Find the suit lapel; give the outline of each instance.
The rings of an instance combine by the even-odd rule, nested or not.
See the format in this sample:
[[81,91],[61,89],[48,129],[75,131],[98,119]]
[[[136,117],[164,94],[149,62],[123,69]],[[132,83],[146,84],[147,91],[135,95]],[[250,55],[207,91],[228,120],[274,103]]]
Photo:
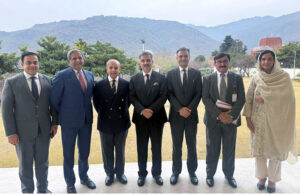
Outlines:
[[31,97],[31,98],[35,103],[35,98],[34,98],[30,89],[28,85],[27,80],[24,74],[25,73],[21,73],[22,75],[21,76],[22,84],[22,88],[20,88],[26,91],[24,92],[28,94],[27,95]]
[[212,74],[212,86],[214,90],[216,95],[216,99],[219,99],[219,95],[218,84],[218,77],[216,72]]
[[233,76],[229,71],[228,73],[227,84],[226,97],[227,103],[231,102],[231,98],[232,94],[230,93],[234,90],[232,90],[233,84]]

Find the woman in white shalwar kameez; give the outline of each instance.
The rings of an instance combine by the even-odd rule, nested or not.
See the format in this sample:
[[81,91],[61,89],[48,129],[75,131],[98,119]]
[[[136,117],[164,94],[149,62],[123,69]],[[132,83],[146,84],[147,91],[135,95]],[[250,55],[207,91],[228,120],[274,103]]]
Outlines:
[[[288,162],[293,163],[297,161],[296,140],[295,117],[295,97],[292,83],[288,73],[287,73],[281,69],[273,51],[269,50],[265,50],[260,55],[258,59],[258,70],[251,79],[246,97],[246,101],[243,115],[246,116],[247,125],[251,132],[251,154],[255,157],[256,167],[256,176],[259,180],[257,186],[259,190],[265,189],[265,183],[268,178],[267,192],[271,193],[275,192],[275,183],[281,180],[281,161],[288,160]],[[267,159],[269,163],[267,166]]]

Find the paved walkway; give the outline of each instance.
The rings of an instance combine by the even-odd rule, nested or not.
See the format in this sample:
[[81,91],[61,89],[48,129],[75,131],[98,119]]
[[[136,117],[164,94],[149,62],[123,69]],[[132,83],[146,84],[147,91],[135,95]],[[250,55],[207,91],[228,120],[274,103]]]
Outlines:
[[[86,187],[80,184],[77,172],[77,166],[75,166],[76,180],[77,178],[76,187],[78,193],[266,193],[266,191],[258,191],[256,187],[257,180],[254,176],[254,159],[236,159],[236,165],[235,178],[239,188],[234,189],[229,186],[224,178],[221,168],[221,159],[215,177],[215,185],[213,188],[209,188],[206,184],[205,179],[205,160],[198,160],[198,169],[196,173],[200,182],[196,187],[190,183],[186,167],[186,162],[183,163],[183,169],[176,186],[171,185],[169,181],[171,174],[172,163],[168,161],[163,161],[162,174],[164,181],[164,186],[158,186],[150,174],[149,173],[145,184],[142,188],[137,186],[137,172],[138,168],[136,163],[126,163],[125,172],[129,182],[125,185],[123,185],[116,181],[109,187],[104,185],[105,175],[102,164],[94,164],[90,165],[89,174],[90,178],[96,183],[97,187],[95,190],[90,190]],[[300,193],[300,162],[293,165],[284,162],[282,165],[282,180],[277,185],[277,192],[282,193]],[[18,176],[18,168],[0,168],[0,194],[5,193],[20,193],[20,182]],[[49,169],[49,189],[54,193],[66,193],[66,188],[63,174],[62,166],[51,166]],[[151,170],[151,163],[148,163],[148,170]]]

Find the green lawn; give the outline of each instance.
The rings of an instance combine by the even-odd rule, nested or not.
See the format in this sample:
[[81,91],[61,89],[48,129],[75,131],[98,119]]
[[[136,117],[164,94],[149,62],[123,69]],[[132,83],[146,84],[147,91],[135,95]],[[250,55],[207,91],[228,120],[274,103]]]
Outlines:
[[[2,124],[2,116],[0,122],[0,167],[14,167],[18,166],[18,162],[14,146],[8,144],[7,139],[5,136]],[[246,123],[244,117],[242,117],[242,126],[238,128],[237,144],[236,149],[236,158],[246,158],[250,157],[249,131],[246,126]],[[199,119],[197,139],[197,145],[198,159],[205,159],[206,150],[205,147],[206,142],[205,137],[205,127],[202,121],[204,112],[204,107],[201,100],[201,102],[198,108],[199,114]],[[102,163],[102,160],[100,144],[100,139],[98,131],[96,128],[96,119],[97,115],[94,111],[94,118],[93,129],[89,162],[93,164]],[[50,165],[62,165],[63,161],[62,152],[61,135],[59,130],[58,134],[54,138],[51,143],[50,152]],[[136,162],[137,158],[136,143],[135,128],[134,123],[129,130],[126,146],[126,162]],[[172,158],[172,141],[171,136],[170,127],[169,123],[166,123],[164,128],[163,139],[162,152],[162,156],[164,161],[170,161]],[[299,104],[300,100],[300,82],[293,82],[296,95],[296,103],[297,101],[296,110],[297,113],[296,118],[296,127],[298,132],[297,136],[298,144],[298,151],[300,151],[300,108]],[[184,141],[183,146],[183,159],[186,159],[186,147]],[[244,78],[245,89],[248,89],[249,78]],[[149,145],[149,155],[148,159],[151,159],[150,143]],[[168,113],[169,107],[169,102],[165,106]],[[75,151],[76,157],[75,163],[77,161],[77,150]],[[131,113],[133,109],[131,105],[130,109]]]

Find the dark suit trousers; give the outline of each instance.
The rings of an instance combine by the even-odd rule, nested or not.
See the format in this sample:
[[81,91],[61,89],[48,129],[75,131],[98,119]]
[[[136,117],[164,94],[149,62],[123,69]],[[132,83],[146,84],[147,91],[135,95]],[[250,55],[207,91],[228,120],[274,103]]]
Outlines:
[[[128,130],[119,133],[113,134],[115,133],[104,133],[100,131],[101,146],[102,150],[102,154],[104,166],[105,171],[108,176],[114,176],[115,172],[117,176],[121,176],[124,172],[125,160],[125,147]],[[114,158],[114,150],[115,152],[116,158]]]
[[20,140],[19,144],[16,145],[16,150],[19,161],[19,175],[21,182],[21,188],[23,193],[33,193],[34,189],[33,172],[33,160],[35,165],[35,172],[37,183],[37,188],[39,191],[43,191],[47,189],[48,185],[47,177],[48,175],[48,168],[49,164],[48,159],[50,139],[49,135],[46,137],[39,135],[32,140],[28,141],[24,141]]
[[173,151],[172,158],[173,162],[172,169],[173,174],[178,175],[181,173],[182,167],[182,147],[184,132],[185,134],[188,154],[187,155],[187,168],[190,175],[194,174],[196,170],[198,165],[197,160],[196,143],[197,127],[197,123],[188,119],[184,119],[183,117],[178,116],[171,123],[170,121],[171,128],[173,147]]
[[138,166],[139,168],[138,175],[142,177],[146,177],[148,173],[147,170],[148,146],[149,137],[151,139],[152,161],[152,169],[151,171],[153,176],[159,176],[161,173],[161,166],[162,160],[161,156],[162,136],[164,124],[148,121],[144,123],[136,123],[136,134],[137,140],[138,162]]
[[207,151],[206,158],[206,166],[207,178],[212,178],[215,174],[217,168],[219,156],[220,154],[221,144],[222,142],[222,154],[223,158],[222,163],[222,168],[224,175],[228,178],[232,178],[233,176],[235,165],[235,153],[236,139],[237,127],[232,125],[227,125],[219,123],[218,123],[216,127],[214,128],[206,128],[206,143],[207,141],[206,147]]
[[62,142],[63,146],[64,166],[63,164],[64,172],[64,176],[67,186],[74,185],[76,180],[73,168],[74,166],[74,155],[76,139],[77,137],[78,157],[78,162],[79,176],[82,181],[86,181],[88,177],[87,174],[88,168],[89,170],[88,159],[90,151],[91,131],[91,124],[85,124],[83,127],[79,128],[66,128],[62,127]]

